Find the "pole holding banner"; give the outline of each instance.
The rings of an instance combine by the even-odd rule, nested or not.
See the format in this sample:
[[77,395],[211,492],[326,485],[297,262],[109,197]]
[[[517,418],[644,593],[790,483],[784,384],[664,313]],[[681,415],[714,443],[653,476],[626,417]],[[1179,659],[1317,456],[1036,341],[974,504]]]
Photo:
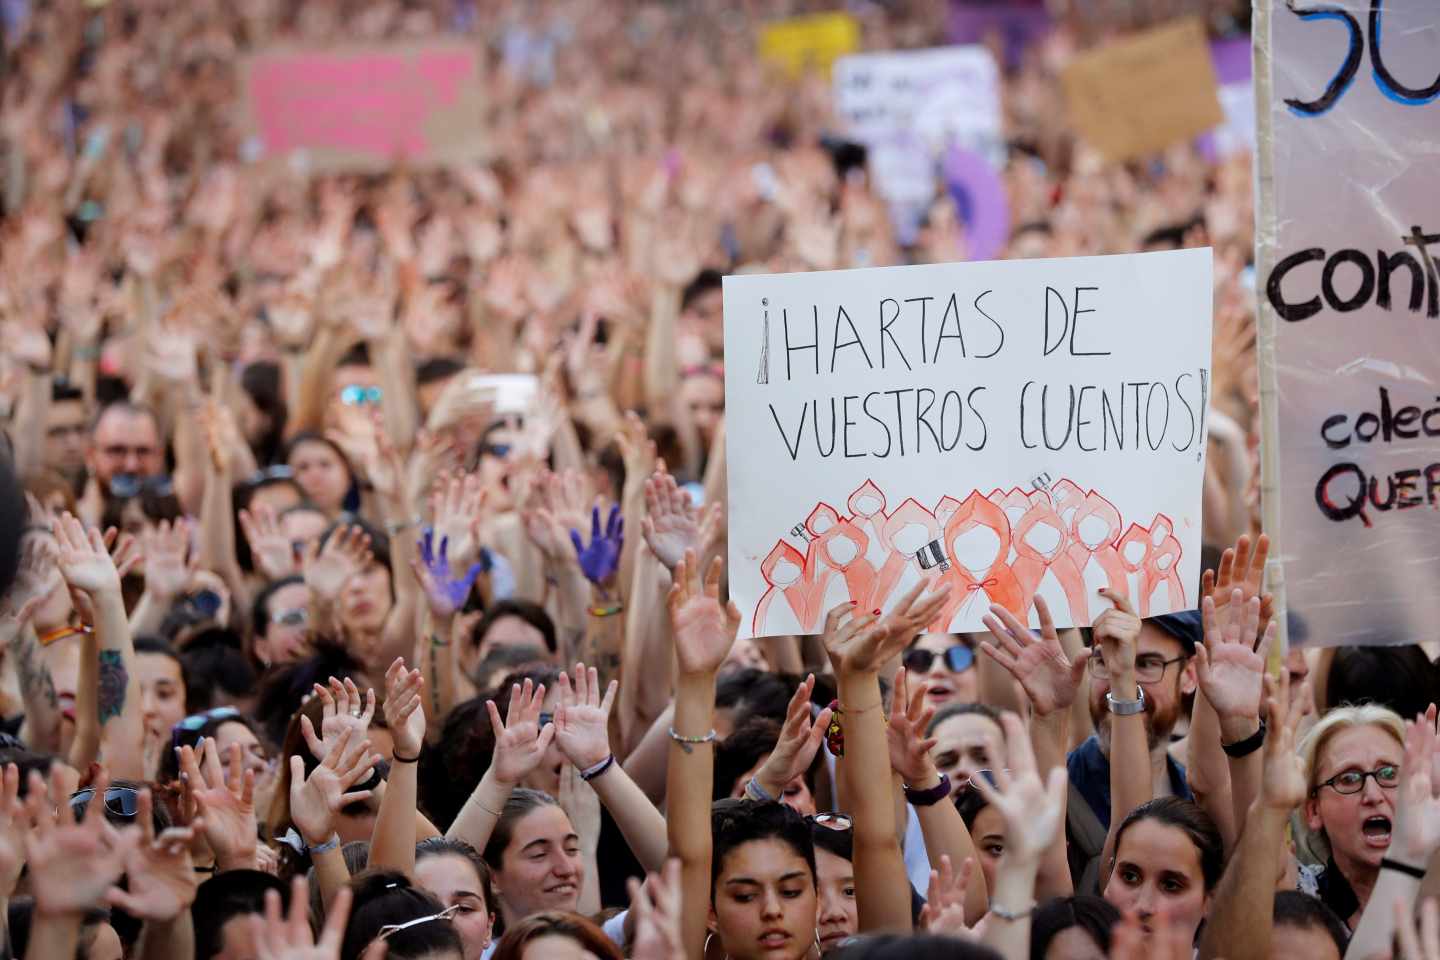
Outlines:
[[[1276,316],[1265,295],[1265,283],[1256,280],[1257,357],[1261,426],[1260,454],[1262,527],[1271,542],[1266,568],[1266,585],[1274,600],[1274,614],[1277,624],[1276,642],[1271,646],[1271,665],[1278,665],[1286,656],[1289,644],[1286,588],[1282,558],[1284,543],[1280,535],[1280,492],[1276,357]],[[1274,266],[1276,243],[1273,148],[1271,28],[1271,0],[1263,0],[1253,6],[1252,37],[1252,69],[1256,115],[1255,188],[1257,197],[1256,248],[1256,278],[1269,277]]]

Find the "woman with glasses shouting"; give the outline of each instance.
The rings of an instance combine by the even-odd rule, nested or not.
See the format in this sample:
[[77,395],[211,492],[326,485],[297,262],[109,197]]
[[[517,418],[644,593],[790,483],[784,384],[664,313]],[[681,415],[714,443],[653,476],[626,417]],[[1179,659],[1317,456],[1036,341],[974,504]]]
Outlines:
[[1353,928],[1357,924],[1391,846],[1404,746],[1405,727],[1401,717],[1388,709],[1374,705],[1333,708],[1308,732],[1298,747],[1307,773],[1307,796],[1298,814],[1302,830],[1296,835],[1302,852],[1323,866],[1301,866],[1299,881],[1300,890],[1318,896]]

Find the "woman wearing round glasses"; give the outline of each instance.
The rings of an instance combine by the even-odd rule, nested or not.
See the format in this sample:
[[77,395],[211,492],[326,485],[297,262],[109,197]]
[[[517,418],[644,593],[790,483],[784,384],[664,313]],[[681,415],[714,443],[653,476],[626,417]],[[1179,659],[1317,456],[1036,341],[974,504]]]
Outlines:
[[1298,815],[1302,829],[1296,832],[1302,858],[1307,854],[1317,863],[1300,867],[1299,889],[1320,898],[1354,929],[1368,900],[1391,840],[1404,739],[1404,724],[1398,715],[1382,706],[1368,705],[1332,708],[1306,735],[1298,748],[1308,774],[1308,796]]

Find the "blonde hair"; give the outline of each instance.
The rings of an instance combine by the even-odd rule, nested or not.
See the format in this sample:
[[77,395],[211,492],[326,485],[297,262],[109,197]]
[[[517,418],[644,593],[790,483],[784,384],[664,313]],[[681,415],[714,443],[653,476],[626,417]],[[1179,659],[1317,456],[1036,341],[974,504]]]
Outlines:
[[[1357,727],[1374,726],[1391,735],[1402,748],[1405,741],[1405,725],[1401,717],[1389,708],[1374,704],[1340,706],[1329,711],[1304,735],[1297,749],[1306,773],[1307,787],[1307,799],[1316,786],[1319,759],[1329,742],[1339,733]],[[1329,860],[1331,850],[1323,830],[1311,831],[1306,824],[1303,803],[1293,816],[1297,853],[1301,859],[1323,864]]]

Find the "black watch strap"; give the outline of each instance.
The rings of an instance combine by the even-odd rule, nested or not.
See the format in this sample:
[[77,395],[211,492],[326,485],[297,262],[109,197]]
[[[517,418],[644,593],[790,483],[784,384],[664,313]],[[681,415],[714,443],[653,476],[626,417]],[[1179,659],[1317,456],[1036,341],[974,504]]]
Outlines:
[[1265,740],[1267,727],[1263,717],[1255,733],[1244,739],[1232,744],[1222,744],[1222,748],[1225,754],[1232,758],[1242,758],[1261,748]]

